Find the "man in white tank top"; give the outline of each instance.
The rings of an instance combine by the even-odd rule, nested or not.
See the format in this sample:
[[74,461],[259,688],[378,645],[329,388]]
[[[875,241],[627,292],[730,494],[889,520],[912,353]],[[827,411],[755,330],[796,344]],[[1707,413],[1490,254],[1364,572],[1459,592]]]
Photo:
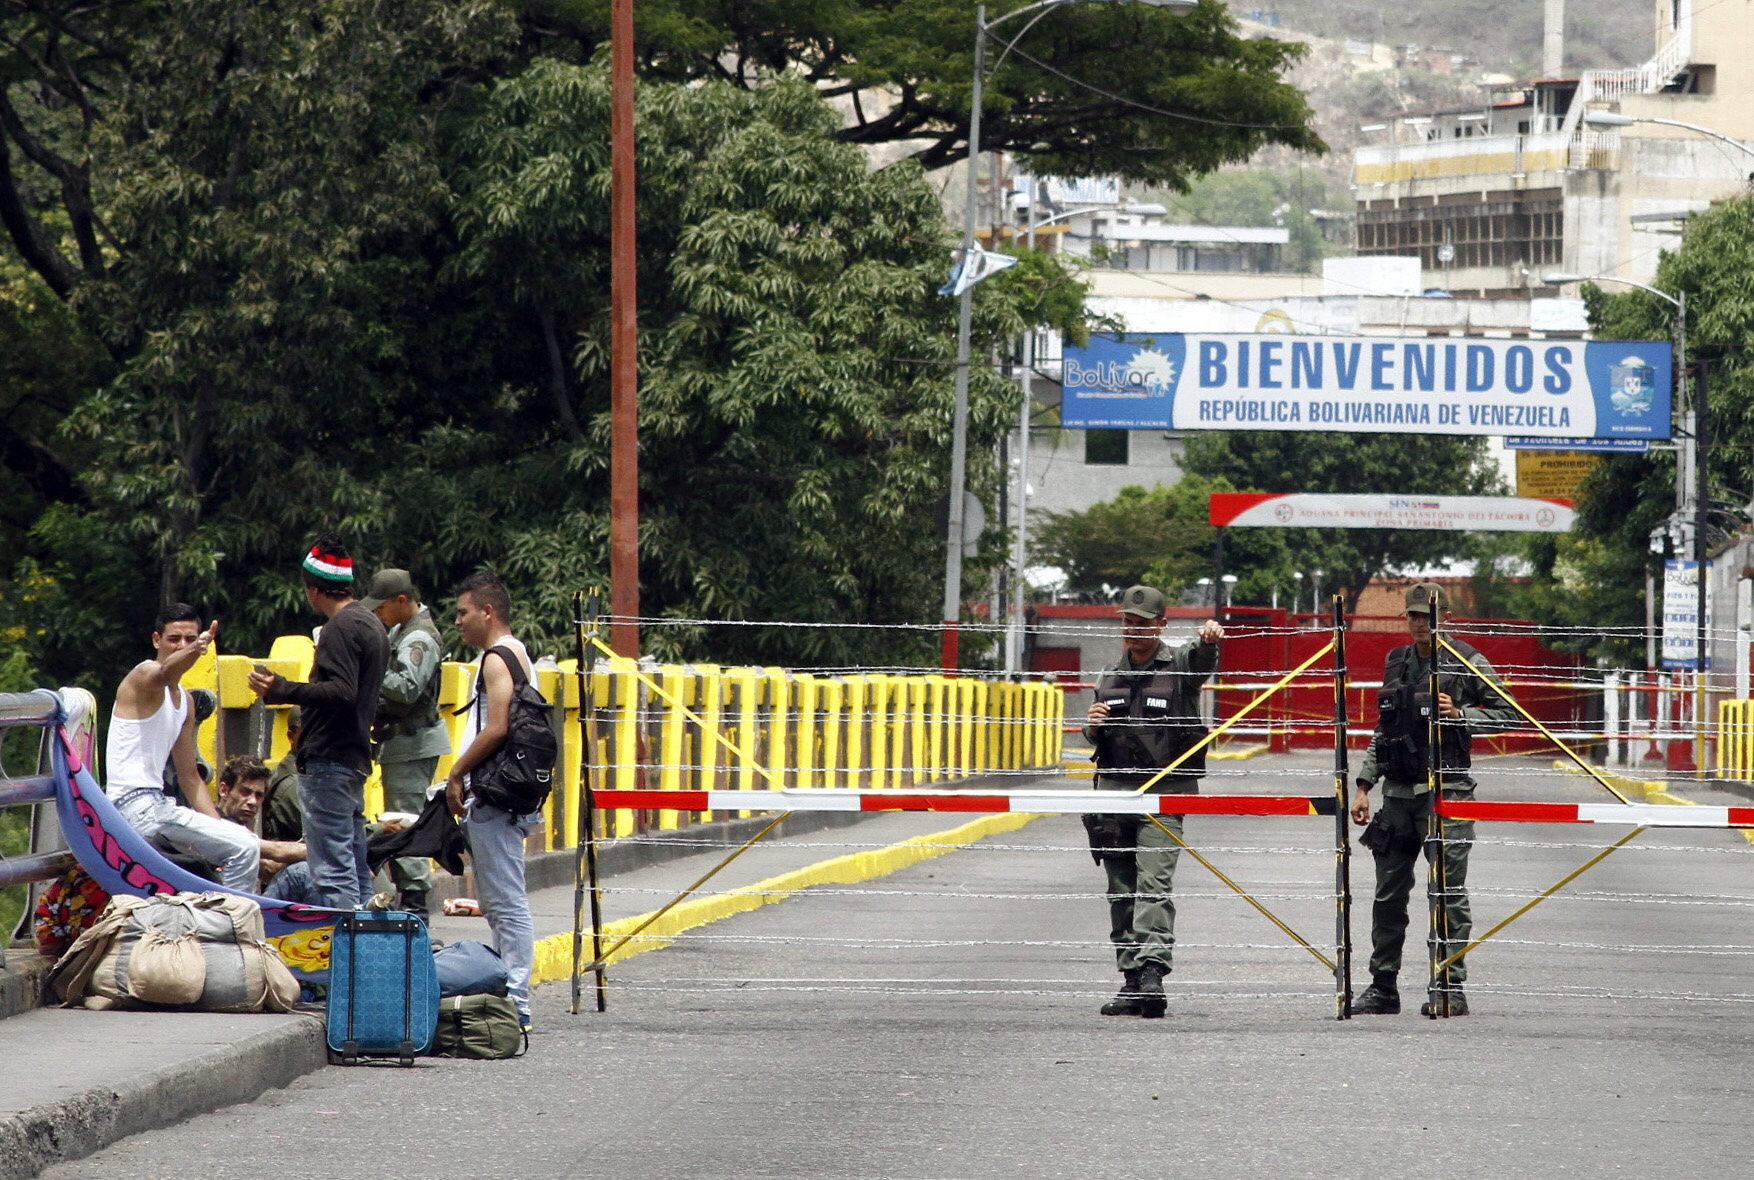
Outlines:
[[534,680],[534,670],[524,646],[509,629],[510,601],[502,582],[490,574],[475,574],[459,587],[456,623],[465,643],[482,650],[475,701],[469,716],[470,744],[455,760],[447,778],[447,797],[453,814],[465,819],[478,896],[508,973],[508,990],[526,1030],[530,1027],[530,982],[534,953],[534,932],[525,879],[524,840],[542,819],[540,810],[519,817],[469,796],[472,772],[503,744],[508,733],[514,682],[505,660],[486,656],[494,648],[518,660],[525,678]]
[[[218,620],[202,631],[198,614],[186,604],[175,603],[162,609],[152,640],[156,656],[137,665],[119,685],[106,744],[107,792],[120,813],[144,837],[217,866],[225,887],[242,892],[255,891],[261,844],[253,832],[220,818],[196,766],[194,709],[180,679],[212,643]],[[176,805],[164,794],[164,766],[172,760],[191,807]]]

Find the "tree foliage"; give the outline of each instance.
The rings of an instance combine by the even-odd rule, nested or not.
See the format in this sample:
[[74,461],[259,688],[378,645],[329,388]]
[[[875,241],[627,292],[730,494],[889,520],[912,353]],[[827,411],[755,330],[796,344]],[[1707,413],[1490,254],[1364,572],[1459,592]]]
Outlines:
[[[1215,529],[1209,522],[1208,506],[1210,493],[1235,490],[1227,480],[1188,474],[1171,486],[1125,486],[1115,498],[1082,511],[1050,514],[1032,529],[1031,559],[1066,571],[1070,591],[1083,594],[1099,594],[1142,582],[1160,589],[1172,600],[1214,572]],[[1290,584],[1291,557],[1283,535],[1274,530],[1236,530],[1226,540],[1225,569],[1239,576],[1230,601],[1266,601],[1277,586]]]
[[[1534,543],[1529,554],[1535,570],[1525,601],[1527,614],[1546,624],[1583,629],[1587,634],[1557,636],[1556,643],[1624,665],[1642,663],[1642,645],[1632,637],[1646,625],[1645,577],[1663,555],[1651,553],[1651,534],[1666,523],[1677,507],[1673,450],[1606,457],[1582,487],[1577,526],[1569,536]],[[1707,432],[1702,458],[1709,476],[1708,545],[1714,549],[1747,525],[1754,487],[1754,310],[1746,279],[1754,260],[1754,198],[1742,197],[1719,204],[1689,222],[1680,250],[1663,255],[1651,285],[1666,292],[1687,294],[1689,359],[1706,361]],[[1669,339],[1674,325],[1675,308],[1645,291],[1610,291],[1592,284],[1585,287],[1593,334],[1600,339]],[[1691,551],[1669,555],[1691,558]]]
[[[411,0],[387,15],[363,0],[293,0],[247,8],[186,0],[170,7],[120,6],[90,39],[108,46],[68,65],[44,19],[34,67],[57,87],[91,95],[87,113],[20,85],[7,90],[34,145],[64,153],[3,176],[24,219],[6,227],[46,306],[19,327],[45,355],[17,352],[62,399],[9,424],[51,439],[77,494],[26,496],[20,524],[40,505],[0,603],[0,620],[57,678],[109,684],[139,647],[158,601],[181,596],[224,618],[227,650],[261,650],[273,635],[308,626],[295,571],[300,548],[317,529],[338,528],[363,568],[405,566],[435,601],[466,572],[489,566],[509,579],[523,632],[543,648],[565,650],[573,589],[606,582],[608,441],[608,87],[605,69],[544,59],[494,81],[514,25],[500,5]],[[644,83],[639,95],[642,542],[644,607],[666,618],[915,623],[935,616],[938,542],[929,524],[948,450],[955,302],[939,296],[952,241],[917,165],[872,170],[810,87],[795,81],[748,89],[724,83]],[[728,661],[899,662],[889,637],[875,632],[678,626],[650,632],[653,651]],[[977,290],[980,353],[1032,326],[1082,331],[1082,288],[1055,260],[1040,254]],[[989,495],[997,481],[990,448],[1008,423],[1014,388],[980,365],[971,386],[971,487]],[[47,364],[54,333],[83,345]],[[44,180],[78,158],[77,185]]]
[[[314,531],[340,530],[363,568],[405,566],[435,602],[464,574],[486,565],[508,577],[525,635],[562,651],[572,589],[606,581],[608,441],[608,86],[600,51],[608,4],[493,0],[36,1],[0,9],[0,225],[13,255],[0,273],[0,339],[9,345],[0,504],[16,544],[0,592],[0,625],[52,679],[108,686],[135,657],[160,600],[184,597],[223,619],[226,650],[261,650],[273,635],[307,627],[295,562]],[[930,523],[947,464],[956,303],[939,295],[953,242],[921,166],[954,157],[969,94],[970,14],[944,0],[776,0],[760,5],[655,0],[640,5],[643,80],[638,98],[642,604],[674,625],[649,631],[653,651],[726,661],[893,663],[922,659],[879,631],[701,626],[708,619],[914,624],[936,617],[940,544]],[[1315,146],[1300,98],[1277,77],[1296,50],[1238,38],[1217,4],[1181,20],[1131,3],[1053,10],[993,77],[994,145],[1048,143],[1043,165],[1151,176],[1171,184],[1269,141]],[[1078,338],[1085,329],[1081,284],[1043,253],[976,289],[977,357],[1035,325]],[[1016,388],[979,363],[971,380],[970,487],[989,498],[998,482],[991,446],[1010,422]],[[1055,69],[1179,113],[1153,116],[1063,82]],[[912,137],[918,158],[872,171],[865,146]],[[997,553],[995,529],[967,584]]]
[[[642,598],[648,612],[685,620],[755,618],[876,623],[930,618],[939,541],[925,521],[941,492],[949,432],[954,302],[936,295],[949,254],[936,201],[914,165],[869,171],[859,150],[834,139],[832,117],[805,85],[790,83],[747,92],[727,85],[643,87],[640,99]],[[508,559],[520,577],[565,587],[604,573],[609,386],[608,303],[600,249],[608,228],[607,88],[604,73],[548,61],[497,87],[466,139],[458,219],[464,244],[458,263],[475,277],[511,276],[536,320],[551,311],[577,334],[569,336],[583,438],[539,462],[553,483],[581,481],[584,492],[537,528],[513,531]],[[1081,307],[1066,273],[1042,257],[979,290],[983,341],[1049,321],[1073,329]],[[870,648],[857,632],[687,629],[652,633],[663,651],[687,638],[727,659],[803,658],[852,663]],[[997,476],[987,455],[1006,423],[1015,388],[978,368],[971,386],[971,486],[990,492]],[[539,279],[525,276],[548,259],[572,259]]]
[[[1302,46],[1269,38],[1243,39],[1224,5],[1211,0],[1184,14],[1137,3],[1089,2],[998,25],[986,60],[994,64],[1013,37],[1018,41],[986,83],[981,141],[987,149],[1027,155],[1040,175],[1116,175],[1181,187],[1200,173],[1247,158],[1266,143],[1322,151],[1302,95],[1280,77],[1304,53]],[[747,88],[763,87],[775,73],[798,76],[847,111],[839,138],[862,145],[901,145],[928,170],[956,162],[966,155],[975,35],[972,7],[950,0],[640,0],[636,32],[645,74],[680,81],[712,79]],[[525,0],[524,21],[531,51],[587,60],[607,43],[610,0]],[[1026,0],[999,0],[987,6],[989,23],[1002,21]]]

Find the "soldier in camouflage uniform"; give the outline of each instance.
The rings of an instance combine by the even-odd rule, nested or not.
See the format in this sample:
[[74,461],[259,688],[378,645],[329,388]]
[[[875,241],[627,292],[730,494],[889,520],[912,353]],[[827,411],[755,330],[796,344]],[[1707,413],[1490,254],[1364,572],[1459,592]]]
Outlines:
[[[448,733],[437,712],[443,642],[427,608],[421,605],[407,570],[385,569],[376,574],[362,603],[385,623],[392,652],[380,692],[377,720],[373,732],[387,810],[419,814],[426,804],[428,788],[435,782],[438,760],[451,749]],[[407,857],[391,861],[391,880],[400,892],[402,909],[424,916],[428,911],[427,897],[431,886],[431,862],[426,858]]]
[[[1430,609],[1442,605],[1442,588],[1432,583],[1419,583],[1408,589],[1405,601],[1411,644],[1392,650],[1387,658],[1375,732],[1357,775],[1351,813],[1354,823],[1370,825],[1361,841],[1375,856],[1376,881],[1372,915],[1371,984],[1352,1006],[1353,1014],[1397,1014],[1400,1010],[1397,976],[1401,967],[1415,867],[1421,848],[1430,867],[1438,841],[1427,839],[1433,800],[1428,772],[1430,688],[1434,642],[1430,627]],[[1472,733],[1502,729],[1514,721],[1517,713],[1504,697],[1490,662],[1471,646],[1452,638],[1450,642],[1467,656],[1467,667],[1451,651],[1437,653],[1440,689],[1435,701],[1439,722],[1443,792],[1446,799],[1471,799],[1476,785],[1470,774]],[[1465,889],[1474,821],[1444,820],[1443,861],[1449,941],[1433,947],[1440,960],[1467,943],[1471,933],[1471,909]],[[1448,1015],[1467,1015],[1468,1005],[1462,987],[1467,975],[1464,959],[1450,967]],[[1380,780],[1383,784],[1383,805],[1372,821],[1369,792]],[[1436,980],[1421,1013],[1429,1015],[1440,999]]]
[[[1160,592],[1148,586],[1133,586],[1122,595],[1123,659],[1101,675],[1083,733],[1095,748],[1098,789],[1136,790],[1206,734],[1200,715],[1200,688],[1215,668],[1223,629],[1215,619],[1204,622],[1194,643],[1173,648],[1161,641],[1167,602]],[[1101,1014],[1162,1017],[1167,1009],[1162,979],[1172,970],[1175,909],[1170,893],[1180,845],[1146,816],[1114,814],[1084,816],[1094,858],[1106,869],[1112,940],[1124,984],[1117,995],[1101,1007]],[[1151,787],[1151,793],[1193,793],[1205,766],[1202,751]],[[1160,820],[1178,839],[1183,833],[1183,816],[1167,815]]]
[[296,746],[302,723],[302,714],[299,706],[291,706],[287,711],[287,737],[289,745],[287,752],[272,770],[261,814],[261,833],[266,840],[303,841],[303,814],[298,792],[298,773],[296,765]]

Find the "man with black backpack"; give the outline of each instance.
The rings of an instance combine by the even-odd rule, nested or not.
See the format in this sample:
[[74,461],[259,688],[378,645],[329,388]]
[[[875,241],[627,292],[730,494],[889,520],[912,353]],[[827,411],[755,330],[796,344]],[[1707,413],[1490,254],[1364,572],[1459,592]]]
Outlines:
[[[1370,824],[1360,841],[1373,852],[1376,872],[1372,919],[1371,984],[1350,1009],[1356,1015],[1392,1015],[1400,1012],[1398,984],[1416,861],[1422,849],[1429,865],[1440,856],[1448,939],[1431,945],[1439,962],[1467,943],[1471,933],[1471,911],[1465,887],[1475,823],[1465,820],[1434,821],[1429,752],[1432,713],[1438,720],[1443,798],[1471,799],[1476,785],[1470,774],[1472,732],[1506,728],[1517,716],[1498,686],[1496,673],[1485,657],[1467,643],[1450,639],[1465,661],[1449,651],[1437,651],[1431,625],[1432,609],[1442,610],[1442,588],[1434,583],[1417,583],[1406,592],[1405,607],[1411,643],[1392,650],[1387,657],[1375,731],[1356,778],[1350,817],[1358,825]],[[1440,978],[1429,981],[1430,993],[1421,1014],[1467,1015],[1469,1010],[1462,984],[1467,975],[1464,958]],[[1382,805],[1373,820],[1369,792],[1381,780],[1383,787]],[[1431,681],[1435,659],[1438,683],[1434,696]]]
[[530,979],[534,953],[534,933],[525,880],[524,841],[541,819],[540,811],[550,789],[556,743],[525,647],[509,630],[510,599],[502,582],[490,573],[476,573],[459,586],[456,625],[465,643],[481,650],[467,728],[473,739],[453,764],[447,779],[447,797],[452,813],[465,820],[479,899],[508,973],[508,991],[526,1031],[530,1028]]

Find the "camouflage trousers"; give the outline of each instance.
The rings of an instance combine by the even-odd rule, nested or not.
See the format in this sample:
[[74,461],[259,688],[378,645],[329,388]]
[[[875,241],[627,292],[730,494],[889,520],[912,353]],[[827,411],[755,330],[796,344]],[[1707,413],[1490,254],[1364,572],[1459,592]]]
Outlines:
[[[1176,909],[1170,892],[1181,847],[1146,816],[1119,817],[1136,825],[1137,830],[1131,841],[1136,850],[1103,855],[1111,923],[1110,935],[1119,969],[1125,971],[1154,963],[1168,973],[1171,967]],[[1165,815],[1157,818],[1179,838],[1183,833],[1183,815]]]
[[[1428,873],[1437,854],[1438,842],[1427,838],[1433,796],[1429,792],[1411,798],[1386,796],[1380,800],[1381,810],[1393,829],[1409,836],[1383,852],[1374,853],[1376,874],[1372,914],[1372,952],[1369,968],[1374,976],[1400,972],[1417,861],[1423,848]],[[1438,962],[1469,942],[1472,926],[1470,902],[1465,888],[1475,823],[1467,820],[1444,820],[1443,825],[1444,906],[1448,922],[1448,940],[1440,942],[1434,929],[1427,937],[1428,949]],[[1451,982],[1458,985],[1467,978],[1465,960],[1458,960],[1450,969]],[[1462,789],[1445,788],[1445,798],[1472,798],[1472,785]]]

